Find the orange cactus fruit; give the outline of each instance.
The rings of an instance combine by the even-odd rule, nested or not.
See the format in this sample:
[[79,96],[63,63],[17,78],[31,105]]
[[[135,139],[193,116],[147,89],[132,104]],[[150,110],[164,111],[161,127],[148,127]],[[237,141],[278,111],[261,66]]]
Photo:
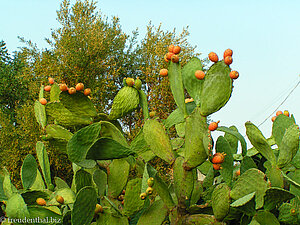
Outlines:
[[218,55],[214,52],[210,52],[208,56],[210,61],[215,62],[215,63],[218,62]]
[[54,84],[54,79],[51,77],[49,77],[48,80],[49,84]]
[[216,170],[218,170],[222,169],[221,164],[213,164],[213,168]]
[[88,88],[84,90],[84,95],[89,96],[91,92],[91,90],[92,89]]
[[179,46],[174,46],[173,51],[171,51],[175,54],[179,54],[181,51],[181,47]]
[[61,204],[64,204],[64,198],[62,196],[58,195],[56,197],[56,201]]
[[211,131],[213,131],[217,129],[218,127],[218,123],[221,121],[216,121],[218,122],[213,122],[209,124],[208,129]]
[[277,111],[276,113],[276,117],[277,116],[281,114],[283,114],[283,112],[281,111]]
[[45,206],[46,204],[46,203],[45,199],[41,198],[37,198],[36,201],[37,204],[41,206]]
[[171,57],[171,61],[174,63],[178,63],[179,61],[179,56],[178,55],[174,55]]
[[274,122],[276,118],[276,116],[273,116],[271,119],[272,122]]
[[240,169],[236,171],[236,175],[239,176],[240,174]]
[[69,88],[68,93],[71,94],[71,95],[76,93],[76,89],[74,87],[70,87],[72,88]]
[[156,113],[156,111],[151,111],[149,114],[150,118],[151,118],[155,117]]
[[284,116],[285,114],[288,118],[290,114],[289,115],[289,111],[286,110],[283,112]]
[[164,59],[166,62],[170,62],[169,61],[167,58],[167,54],[164,55]]
[[59,87],[60,85],[60,90],[63,91],[67,91],[68,89],[68,88],[66,84],[60,84]]
[[95,214],[102,213],[104,212],[102,211],[104,211],[102,206],[100,204],[96,204],[95,210]]
[[224,62],[227,66],[228,65],[232,64],[233,60],[231,56],[227,56],[226,58],[225,56]]
[[47,104],[47,100],[45,98],[41,98],[39,101],[42,105],[46,105]]
[[162,77],[166,77],[168,74],[168,70],[166,69],[162,69],[160,70],[160,74]]
[[203,80],[205,76],[205,73],[201,70],[196,70],[195,73],[195,77],[199,80]]
[[84,84],[82,83],[78,83],[77,85],[76,83],[75,89],[76,87],[76,91],[80,91],[84,90]]
[[175,54],[173,52],[169,52],[166,54],[166,58],[169,60],[171,60],[171,57]]
[[239,77],[239,73],[236,71],[231,71],[229,75],[231,79],[237,79]]
[[231,49],[227,49],[224,51],[223,58],[224,59],[228,56],[232,56],[233,55],[233,51]]
[[214,154],[212,159],[212,163],[215,164],[222,164],[224,162],[225,158],[225,155],[227,154],[217,152],[217,153]]
[[145,193],[144,193],[140,194],[140,196],[141,200],[145,200],[147,196],[147,194]]
[[44,87],[44,91],[49,92],[50,92],[51,88],[51,87],[52,86],[48,85]]
[[173,53],[174,45],[172,44],[168,46],[168,52],[169,52]]
[[195,100],[192,98],[186,98],[185,101],[185,103],[193,102]]

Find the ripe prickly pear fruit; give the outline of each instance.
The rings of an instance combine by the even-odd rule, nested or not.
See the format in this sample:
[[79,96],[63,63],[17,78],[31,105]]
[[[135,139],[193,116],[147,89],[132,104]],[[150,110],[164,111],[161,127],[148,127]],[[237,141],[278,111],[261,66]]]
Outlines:
[[160,70],[160,74],[162,77],[166,77],[168,74],[168,70],[166,69],[162,69]]
[[135,83],[135,85],[136,89],[141,90],[142,84],[141,80],[140,80],[138,76],[137,78],[134,83]]
[[151,187],[153,186],[154,182],[154,178],[152,177],[150,177],[147,181],[148,186]]
[[72,88],[69,88],[68,92],[70,93],[68,94],[72,94],[71,95],[76,93],[76,89],[74,87],[70,87]]
[[285,115],[289,117],[290,113],[289,115],[289,111],[286,110],[282,113]]
[[126,82],[127,86],[132,87],[134,84],[134,79],[132,78],[126,78]]
[[220,164],[224,162],[225,156],[227,154],[217,152],[217,153],[214,154],[212,159],[212,163],[215,164]]
[[104,212],[102,211],[104,211],[102,206],[100,204],[96,204],[95,210],[95,214],[102,213]]
[[222,169],[221,164],[213,164],[213,168],[216,170],[218,170]]
[[227,49],[224,51],[223,58],[224,59],[228,56],[232,56],[233,55],[233,51],[231,49]]
[[169,44],[168,51],[169,52],[173,52],[174,46],[172,43],[170,46]]
[[208,129],[211,131],[213,131],[217,129],[218,127],[218,123],[221,121],[216,121],[218,122],[213,122],[209,124]]
[[187,98],[186,100],[185,98],[185,103],[193,102],[195,100],[192,98]]
[[48,85],[44,87],[44,89],[46,92],[50,92],[51,88],[51,87],[52,86]]
[[122,193],[122,195],[125,195],[125,192],[127,191],[123,190]]
[[195,73],[195,77],[199,80],[203,80],[205,76],[205,73],[201,70],[196,70]]
[[239,73],[236,71],[231,71],[229,75],[231,79],[237,79],[239,77]]
[[84,84],[83,83],[80,83],[76,84],[76,88],[75,86],[76,90],[76,91],[80,91],[84,90]]
[[148,187],[146,190],[146,194],[149,195],[151,195],[153,192],[153,188],[152,187]]
[[181,47],[179,46],[174,46],[173,51],[174,54],[179,54],[181,50]]
[[233,60],[231,56],[227,56],[226,58],[225,56],[224,62],[227,66],[228,65],[232,64]]
[[151,111],[149,114],[150,118],[151,118],[155,117],[156,113],[155,111]]
[[272,122],[274,122],[276,118],[276,116],[274,116],[271,118]]
[[122,194],[118,196],[118,200],[121,201],[125,200],[124,199],[124,194],[123,196]]
[[54,84],[54,79],[51,77],[48,78],[49,84]]
[[85,96],[89,96],[91,92],[91,89],[90,88],[86,88],[84,91],[84,94]]
[[64,204],[64,198],[62,196],[58,195],[56,197],[56,201],[61,204]]
[[146,200],[144,199],[148,196],[147,195],[146,193],[142,193],[140,196],[141,200]]
[[283,112],[281,111],[277,111],[276,113],[276,117],[277,116],[281,114],[283,114]]
[[45,206],[46,204],[46,203],[45,199],[41,198],[37,198],[36,201],[37,204],[41,206]]
[[46,105],[47,104],[47,100],[45,98],[41,98],[39,101],[42,105]]
[[218,62],[218,55],[216,53],[212,52],[210,52],[208,56],[210,61],[215,62],[215,63]]
[[68,88],[66,84],[60,84],[59,87],[60,85],[60,90],[63,91],[67,91],[68,89]]
[[175,54],[175,56],[174,54],[171,58],[171,61],[174,63],[178,63],[179,61],[179,56]]

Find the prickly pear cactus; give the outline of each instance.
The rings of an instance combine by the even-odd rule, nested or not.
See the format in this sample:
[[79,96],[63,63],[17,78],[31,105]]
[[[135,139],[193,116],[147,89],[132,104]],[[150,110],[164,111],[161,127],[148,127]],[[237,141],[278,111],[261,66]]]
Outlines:
[[136,109],[139,103],[139,95],[138,90],[132,87],[126,86],[125,86],[118,92],[113,101],[112,107],[111,111],[109,115],[109,119],[112,120],[118,119],[122,117]]

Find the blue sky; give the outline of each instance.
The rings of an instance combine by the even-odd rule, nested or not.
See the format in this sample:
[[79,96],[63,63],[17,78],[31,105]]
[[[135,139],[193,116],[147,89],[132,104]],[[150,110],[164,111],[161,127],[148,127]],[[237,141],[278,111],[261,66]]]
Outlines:
[[[190,35],[188,41],[193,45],[197,45],[197,52],[203,53],[202,58],[207,57],[209,52],[213,51],[222,56],[224,50],[230,48],[234,51],[232,68],[239,71],[240,75],[239,79],[234,82],[234,90],[231,98],[226,106],[212,116],[212,120],[221,120],[220,125],[228,126],[233,125],[237,126],[241,133],[245,134],[244,123],[249,120],[258,125],[271,114],[284,99],[300,79],[299,57],[300,49],[300,1],[295,0],[283,1],[261,1],[257,0],[249,1],[202,1],[192,0],[188,1],[166,0],[141,1],[135,0],[101,0],[97,4],[99,10],[110,18],[114,16],[119,16],[124,32],[129,33],[138,27],[141,38],[145,33],[145,29],[150,20],[155,27],[162,23],[163,29],[170,30],[176,29],[179,34],[184,27],[189,26]],[[0,25],[0,39],[5,41],[10,52],[18,49],[21,45],[16,36],[21,36],[36,43],[39,48],[49,47],[43,38],[50,37],[51,29],[57,29],[56,12],[59,8],[60,1],[52,0],[11,0],[1,2]],[[295,115],[298,122],[300,118],[300,109],[299,105],[300,89],[300,84],[279,109],[288,110]],[[270,117],[260,128],[266,137],[270,136],[272,123]]]

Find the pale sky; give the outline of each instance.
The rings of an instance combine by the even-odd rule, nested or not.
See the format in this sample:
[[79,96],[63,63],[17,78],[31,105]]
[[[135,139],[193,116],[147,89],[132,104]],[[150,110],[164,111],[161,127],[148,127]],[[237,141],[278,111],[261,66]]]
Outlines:
[[[196,51],[202,53],[201,59],[207,57],[209,52],[215,51],[221,58],[225,49],[229,48],[233,50],[233,63],[230,67],[240,72],[240,76],[234,83],[234,90],[228,103],[218,112],[212,115],[213,120],[220,120],[220,126],[226,126],[235,125],[244,136],[245,132],[244,123],[249,120],[258,125],[267,118],[269,119],[260,128],[266,137],[270,136],[272,123],[270,115],[284,99],[300,79],[300,65],[299,61],[300,45],[300,1],[296,0],[282,1],[271,0],[235,1],[231,0],[225,1],[203,1],[199,0],[181,1],[154,0],[150,1],[134,0],[101,0],[97,4],[99,10],[108,17],[119,16],[123,31],[128,34],[139,27],[140,37],[144,36],[146,27],[151,20],[153,25],[158,26],[161,22],[163,29],[172,31],[175,27],[179,35],[183,28],[189,26],[190,35],[188,41],[193,45],[197,45]],[[59,28],[56,19],[56,11],[59,7],[61,1],[53,0],[9,0],[11,1],[1,0],[0,25],[0,40],[4,40],[10,53],[22,45],[16,37],[21,36],[36,43],[39,48],[49,48],[44,38],[50,37],[51,29]],[[295,116],[298,122],[300,118],[300,109],[299,105],[300,89],[300,84],[279,109],[283,111],[287,109]]]

